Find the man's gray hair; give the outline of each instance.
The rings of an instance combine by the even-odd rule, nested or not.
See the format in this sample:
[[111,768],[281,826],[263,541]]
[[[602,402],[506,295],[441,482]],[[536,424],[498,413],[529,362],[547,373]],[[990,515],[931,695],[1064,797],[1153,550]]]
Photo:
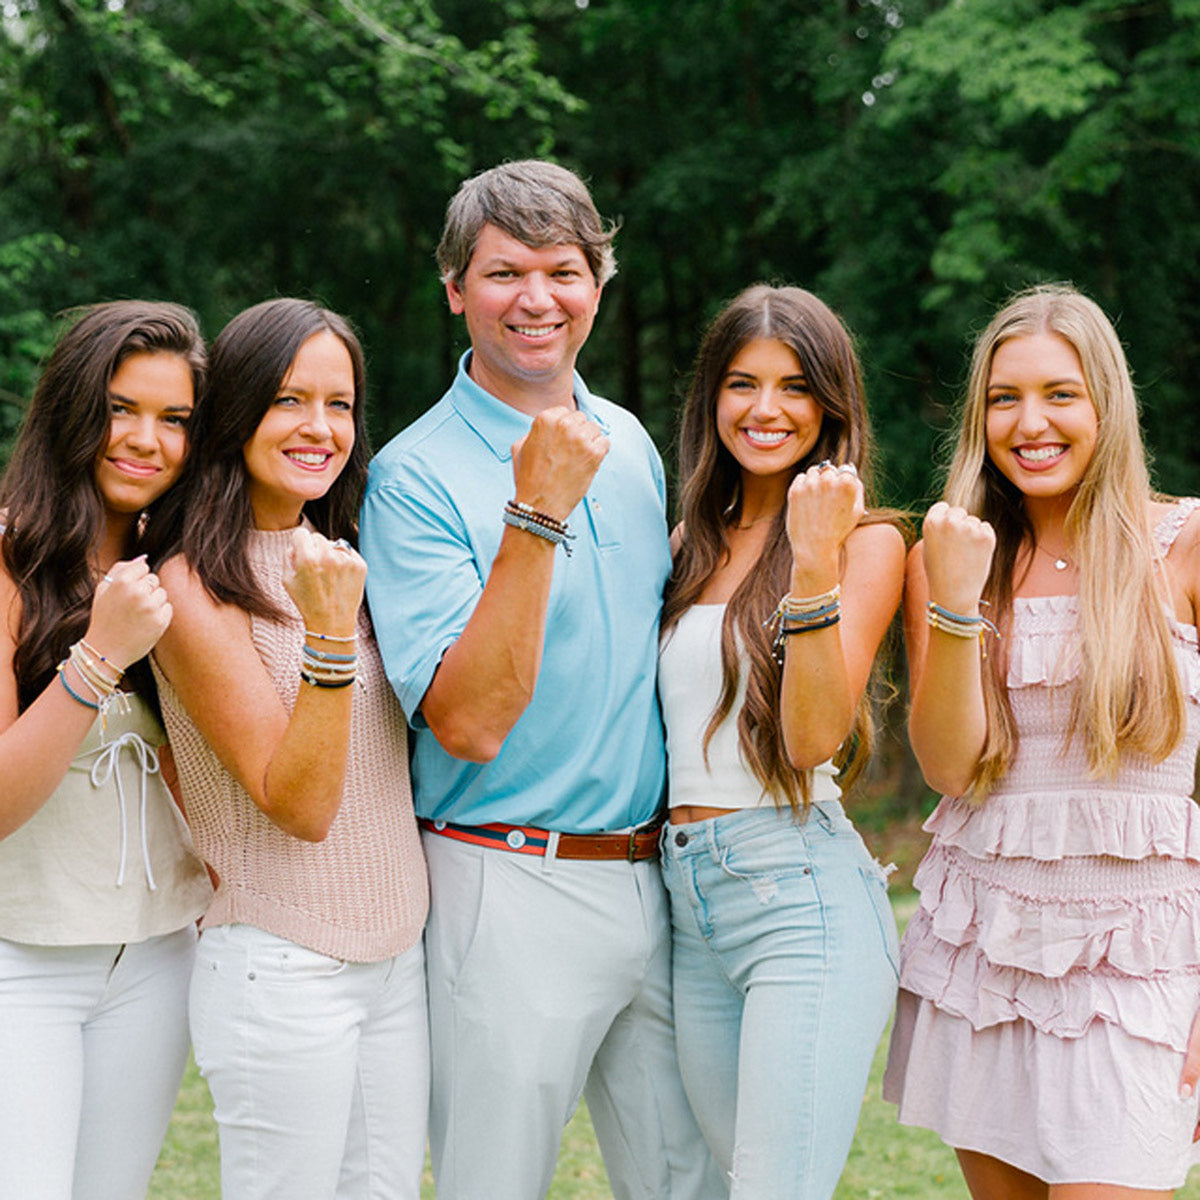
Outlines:
[[616,259],[611,245],[618,226],[604,224],[584,183],[573,172],[550,162],[532,159],[501,164],[466,180],[448,204],[443,234],[436,255],[443,282],[460,283],[472,256],[482,227],[490,223],[530,248],[558,245],[579,245],[598,285],[603,285],[616,273]]

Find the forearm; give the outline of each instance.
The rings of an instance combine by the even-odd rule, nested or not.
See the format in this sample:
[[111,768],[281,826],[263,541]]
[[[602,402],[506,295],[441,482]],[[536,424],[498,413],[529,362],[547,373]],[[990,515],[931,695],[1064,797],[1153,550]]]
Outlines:
[[318,842],[326,837],[339,810],[344,792],[351,724],[353,684],[346,688],[328,689],[302,683],[292,715],[268,764],[260,795],[253,798],[265,814],[284,831],[303,840]]
[[981,651],[978,639],[961,638],[930,629],[924,667],[914,688],[909,723],[910,742],[925,779],[934,790],[949,795],[961,795],[968,789],[986,742],[987,718],[982,689]]
[[851,728],[857,696],[852,693],[847,675],[838,626],[812,632],[794,634],[787,638],[781,696],[782,735],[788,759],[796,769],[809,769],[829,759],[845,739]]
[[551,582],[558,548],[553,543],[523,530],[507,526],[480,598],[462,633],[444,655],[420,706],[424,718],[446,752],[468,761],[484,762],[493,759],[532,699],[541,663]]
[[6,837],[31,819],[59,786],[96,716],[96,712],[71,697],[56,677],[29,708],[0,735],[0,779],[5,780],[0,792],[0,838]]
[[[870,678],[875,656],[900,601],[905,546],[899,532],[889,525],[877,525],[855,529],[841,549],[831,544],[802,544],[794,553],[789,595],[819,606],[815,622],[837,617],[836,623],[787,635],[781,697],[783,739],[790,762],[798,769],[810,768],[828,760],[850,734],[856,710]],[[834,611],[824,618],[819,611],[832,607]]]

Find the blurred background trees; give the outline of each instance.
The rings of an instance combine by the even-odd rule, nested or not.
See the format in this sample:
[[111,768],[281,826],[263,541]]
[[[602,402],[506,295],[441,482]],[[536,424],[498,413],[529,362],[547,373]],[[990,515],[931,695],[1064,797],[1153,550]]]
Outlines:
[[1200,0],[824,0],[0,0],[0,443],[13,428],[60,313],[72,305],[121,296],[168,296],[196,307],[211,335],[238,309],[272,294],[308,294],[354,318],[370,351],[374,435],[379,442],[437,398],[464,339],[446,311],[432,259],[445,201],[464,175],[506,158],[549,154],[588,177],[604,213],[621,219],[620,263],[583,364],[591,384],[637,411],[667,449],[678,391],[704,321],[723,300],[754,279],[803,283],[844,314],[861,341],[890,499],[917,505],[937,488],[933,465],[963,371],[968,338],[1010,289],[1045,279],[1073,279],[1115,315],[1134,364],[1163,488],[1188,490],[1200,446],[1188,385],[1200,364]]

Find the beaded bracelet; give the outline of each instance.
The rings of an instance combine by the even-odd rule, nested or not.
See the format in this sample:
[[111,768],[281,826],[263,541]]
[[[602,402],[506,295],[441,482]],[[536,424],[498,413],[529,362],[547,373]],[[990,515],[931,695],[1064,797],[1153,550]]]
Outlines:
[[354,643],[357,639],[357,633],[349,635],[334,635],[316,632],[306,628],[304,631],[305,637],[321,641],[328,641],[342,643]]
[[782,597],[773,613],[764,623],[764,627],[776,626],[776,634],[772,644],[773,655],[782,667],[784,661],[787,638],[795,634],[818,631],[836,625],[840,620],[840,584],[826,592],[816,596],[799,598],[786,594]]
[[113,688],[117,687],[124,672],[124,668],[119,668],[104,655],[99,652],[84,639],[81,639],[75,644],[85,656],[92,656],[100,661],[96,663],[87,658],[88,665],[103,677],[103,672],[105,668],[113,672],[113,677],[110,682]]
[[302,680],[314,686],[334,688],[347,686],[353,682],[357,676],[358,654],[338,654],[320,650],[304,645],[302,649],[301,676]]
[[538,510],[527,504],[514,499],[506,501],[506,510],[511,511],[516,515],[523,516],[527,518],[563,534],[570,534],[567,523]]
[[66,677],[64,670],[68,660],[63,660],[56,668],[59,679],[69,696],[78,703],[93,711],[99,712],[100,708],[99,703],[88,700],[73,689]]
[[314,687],[325,689],[337,689],[349,687],[355,682],[356,675],[340,680],[333,680],[320,678],[302,668],[300,674],[302,681]]
[[540,514],[531,516],[506,505],[502,517],[505,524],[533,534],[556,545],[561,545],[567,556],[572,556],[569,541],[574,539],[575,535],[568,530],[566,524]]
[[995,624],[982,615],[968,616],[955,613],[932,601],[927,602],[926,616],[927,622],[931,627],[949,635],[964,639],[978,639],[984,656],[986,659],[986,644],[984,640],[984,631],[990,631],[998,640],[1001,636]]

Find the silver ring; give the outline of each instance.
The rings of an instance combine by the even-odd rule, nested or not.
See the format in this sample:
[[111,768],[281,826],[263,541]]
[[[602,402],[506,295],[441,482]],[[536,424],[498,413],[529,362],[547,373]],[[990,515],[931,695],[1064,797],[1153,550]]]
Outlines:
[[839,465],[836,468],[837,473],[849,474],[849,475],[857,477],[857,470],[853,463],[846,462]]
[[331,543],[335,548],[349,553],[353,553],[353,548],[346,538],[338,538]]
[[111,575],[107,573],[105,573],[102,578],[102,581],[110,584],[114,582],[114,581]]
[[823,471],[826,469],[835,469],[831,460],[825,459],[816,465],[816,469],[819,471]]

